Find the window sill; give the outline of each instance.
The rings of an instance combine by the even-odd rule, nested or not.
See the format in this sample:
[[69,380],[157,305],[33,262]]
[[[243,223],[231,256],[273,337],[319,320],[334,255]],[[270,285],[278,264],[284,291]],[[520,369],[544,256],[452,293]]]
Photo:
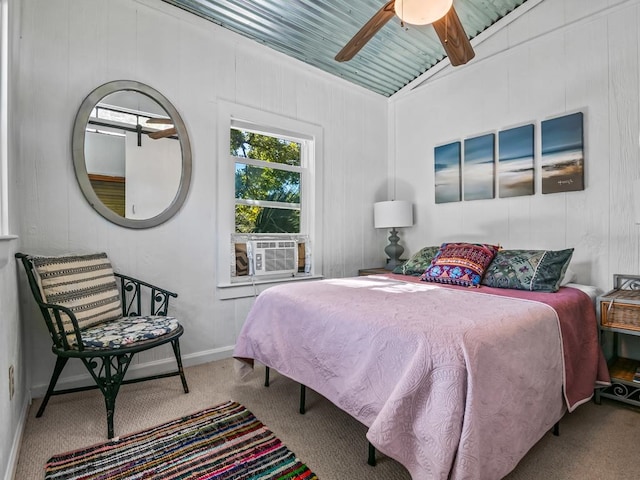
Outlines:
[[322,275],[311,275],[307,276],[293,277],[259,280],[253,282],[217,284],[218,298],[224,300],[258,296],[257,295],[268,288],[277,284],[302,281],[317,280],[324,278]]
[[4,268],[7,264],[12,251],[11,246],[11,241],[17,240],[19,237],[15,235],[0,235],[0,269]]

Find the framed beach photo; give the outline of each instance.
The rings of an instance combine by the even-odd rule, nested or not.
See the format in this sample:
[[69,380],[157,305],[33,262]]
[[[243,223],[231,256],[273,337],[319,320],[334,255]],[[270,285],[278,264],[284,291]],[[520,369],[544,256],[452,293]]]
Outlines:
[[461,142],[454,142],[434,148],[435,188],[435,204],[461,201]]
[[571,114],[541,122],[542,194],[584,190],[584,167],[583,112]]
[[490,199],[495,197],[495,133],[484,135],[467,139],[464,140],[464,167],[463,171],[464,201],[470,200]]
[[535,187],[534,156],[534,124],[530,124],[501,131],[498,134],[498,189],[500,198],[533,195]]

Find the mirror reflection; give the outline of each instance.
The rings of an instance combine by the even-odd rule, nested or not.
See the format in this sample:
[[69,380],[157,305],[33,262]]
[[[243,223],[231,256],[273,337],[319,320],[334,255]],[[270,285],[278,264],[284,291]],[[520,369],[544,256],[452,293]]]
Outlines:
[[76,176],[83,194],[96,211],[111,222],[130,228],[146,228],[158,225],[169,219],[179,210],[187,195],[191,174],[191,149],[185,126],[177,111],[167,99],[151,87],[138,82],[122,80],[108,83],[96,88],[83,102],[76,117],[73,135],[73,159]]
[[166,111],[155,101],[138,92],[132,91],[122,91],[105,96],[93,109],[86,127],[85,146],[85,161],[88,177],[96,194],[103,204],[120,216],[132,219],[147,219],[157,216],[169,206],[175,197],[179,187],[181,175],[181,149],[173,122]]

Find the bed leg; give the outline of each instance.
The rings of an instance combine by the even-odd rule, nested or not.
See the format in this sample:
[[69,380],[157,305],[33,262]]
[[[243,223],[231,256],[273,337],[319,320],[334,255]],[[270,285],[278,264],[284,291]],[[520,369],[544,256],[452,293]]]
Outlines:
[[553,429],[552,431],[554,436],[559,436],[559,421],[554,424]]
[[376,464],[376,456],[375,447],[370,443],[372,442],[368,442],[368,457],[367,464],[371,466],[375,466]]
[[264,385],[265,387],[269,387],[269,381],[270,369],[267,365],[265,368],[265,380]]
[[299,413],[301,414],[305,414],[306,393],[306,389],[305,385],[301,384],[300,387],[300,398]]

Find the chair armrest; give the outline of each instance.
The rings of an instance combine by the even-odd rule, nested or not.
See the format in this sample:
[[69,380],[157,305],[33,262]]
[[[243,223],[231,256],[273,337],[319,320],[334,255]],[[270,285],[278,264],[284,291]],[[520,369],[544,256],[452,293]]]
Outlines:
[[[115,276],[119,279],[123,313],[123,316],[160,315],[166,316],[168,311],[170,297],[178,297],[178,294],[143,281],[130,276],[115,272]],[[142,312],[142,300],[145,295],[149,295],[149,312]]]
[[53,342],[56,347],[66,350],[70,350],[69,338],[72,334],[65,334],[65,330],[62,317],[62,313],[68,316],[72,324],[77,346],[77,350],[84,350],[81,335],[81,331],[75,314],[67,307],[61,305],[46,303],[37,298],[35,300],[40,308],[46,323]]

